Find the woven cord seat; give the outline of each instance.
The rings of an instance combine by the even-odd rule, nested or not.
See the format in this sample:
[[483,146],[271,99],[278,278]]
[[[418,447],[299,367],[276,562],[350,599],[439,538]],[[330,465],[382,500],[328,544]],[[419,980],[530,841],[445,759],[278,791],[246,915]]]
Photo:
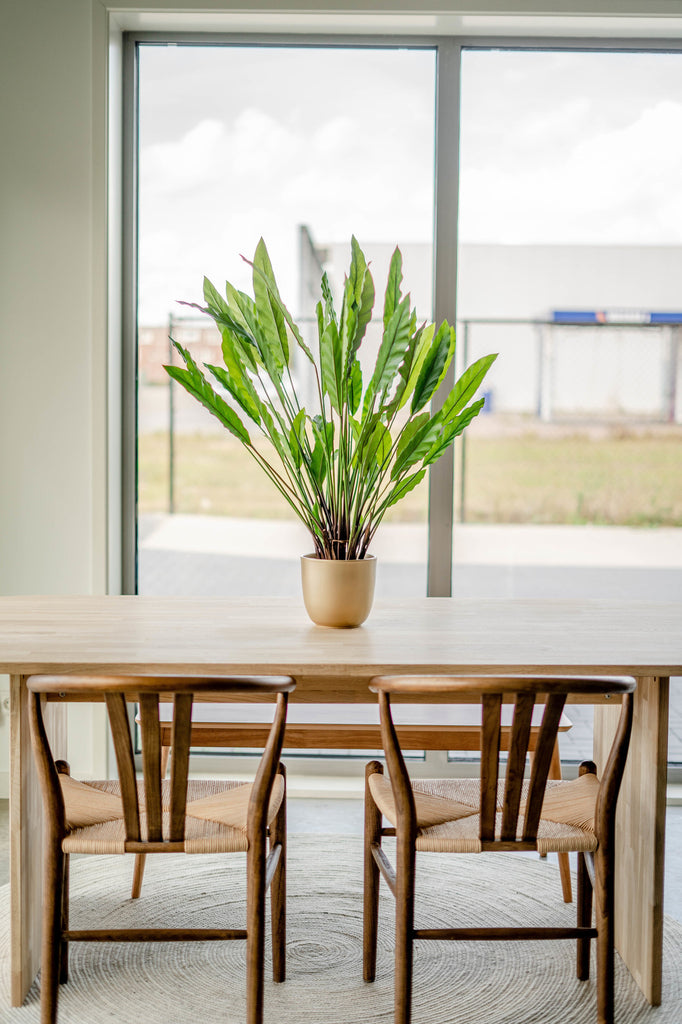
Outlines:
[[[480,836],[480,781],[471,779],[415,780],[412,784],[417,820],[416,850],[427,852],[471,853],[482,852],[483,846]],[[593,852],[597,846],[594,819],[599,782],[595,775],[587,774],[568,783],[548,781],[537,836],[537,850],[542,856],[550,853]],[[367,778],[373,800],[384,816],[396,827],[398,818],[390,782],[382,773],[375,772]],[[498,783],[496,833],[501,829],[505,786]],[[523,812],[529,788],[527,781],[522,788],[522,802],[516,836],[521,840],[523,827]]]
[[[247,816],[253,785],[227,781],[191,780],[188,784],[184,841],[180,851],[188,854],[248,851]],[[60,774],[68,832],[62,842],[64,853],[119,854],[127,853],[124,814],[119,781],[115,780],[79,782]],[[284,798],[284,778],[278,774],[274,781],[265,824],[270,825],[278,813]],[[162,836],[169,842],[171,791],[170,781],[163,781],[162,786]],[[147,840],[148,826],[144,803],[144,786],[138,785],[141,838]]]
[[[597,939],[597,1024],[614,1024],[614,837],[616,805],[632,727],[632,693],[636,683],[630,678],[494,677],[376,677],[369,685],[379,696],[382,738],[389,774],[387,779],[382,763],[373,760],[366,767],[365,814],[363,975],[366,982],[374,981],[376,973],[379,885],[382,876],[396,900],[395,973],[395,1024],[410,1024],[412,1009],[412,954],[414,939],[577,939],[577,978],[585,981],[589,976],[591,938]],[[531,851],[578,854],[577,927],[414,928],[416,852],[458,853]],[[457,701],[478,699],[481,706],[480,779],[410,781],[390,709],[393,694],[403,701]],[[606,693],[622,699],[621,715],[607,762],[598,769],[594,762],[583,762],[578,779],[564,782],[547,780],[566,697],[573,692],[584,697]],[[528,780],[524,778],[528,755],[532,716],[536,703],[545,707]],[[503,703],[515,705],[506,763],[500,759]],[[396,866],[391,864],[381,844],[384,836],[396,837]],[[500,873],[500,902],[504,902],[504,873]],[[593,895],[596,903],[595,926],[591,923]]]
[[[288,695],[295,685],[290,677],[123,677],[33,676],[28,679],[31,736],[42,795],[46,823],[41,986],[41,1024],[56,1024],[59,986],[68,980],[68,948],[72,941],[170,941],[246,939],[247,1024],[263,1024],[265,895],[269,887],[271,898],[273,980],[279,983],[285,979],[286,814],[285,771],[279,760],[282,750]],[[169,853],[201,854],[246,853],[247,920],[245,928],[145,928],[73,930],[69,926],[69,854],[136,854],[141,864],[145,855]],[[276,704],[267,742],[253,783],[189,779],[192,704],[196,695],[209,699],[270,701]],[[68,764],[53,758],[43,719],[42,703],[49,701],[105,701],[117,760],[118,780],[82,782],[71,778]],[[161,751],[161,706],[171,700],[173,713],[170,780],[165,780],[166,763]],[[127,704],[139,703],[143,778],[137,777]]]

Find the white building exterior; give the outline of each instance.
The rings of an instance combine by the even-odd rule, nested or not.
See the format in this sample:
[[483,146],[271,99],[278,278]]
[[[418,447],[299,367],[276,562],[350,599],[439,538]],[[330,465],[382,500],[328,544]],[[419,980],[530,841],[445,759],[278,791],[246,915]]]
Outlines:
[[[682,246],[587,246],[489,245],[463,244],[459,249],[458,312],[458,355],[460,366],[492,350],[501,353],[486,382],[493,411],[557,418],[564,416],[625,417],[682,422],[682,326],[617,326],[613,323],[585,327],[527,322],[550,320],[555,310],[604,312],[615,321],[638,321],[651,312],[682,312]],[[420,315],[427,319],[431,308],[431,252],[429,244],[403,244],[404,290],[409,291]],[[371,263],[377,294],[375,313],[380,321],[386,279],[393,245],[369,242],[363,249]],[[350,260],[350,246],[324,243],[329,277],[339,293]],[[480,320],[527,321],[523,323],[475,323]],[[373,349],[368,335],[367,357]]]

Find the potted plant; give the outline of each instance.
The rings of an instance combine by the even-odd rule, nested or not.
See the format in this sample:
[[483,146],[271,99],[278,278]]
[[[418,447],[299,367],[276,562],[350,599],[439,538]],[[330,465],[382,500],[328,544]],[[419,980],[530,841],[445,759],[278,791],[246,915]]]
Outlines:
[[[372,315],[375,298],[374,281],[360,246],[353,237],[350,267],[337,315],[327,274],[323,274],[317,312],[317,347],[313,353],[281,298],[264,241],[259,242],[252,262],[254,298],[227,283],[224,296],[205,278],[204,306],[185,302],[213,319],[221,334],[224,366],[198,366],[188,350],[173,342],[185,366],[165,366],[168,374],[204,405],[246,448],[310,532],[314,552],[302,558],[304,597],[311,619],[325,625],[358,625],[369,613],[373,592],[375,559],[369,554],[370,543],[387,511],[421,482],[428,467],[440,458],[482,408],[484,399],[472,400],[496,355],[482,357],[465,370],[437,412],[429,411],[429,402],[443,381],[455,354],[455,329],[445,321],[439,326],[419,322],[408,295],[402,295],[402,256],[397,247],[392,255],[383,305],[383,331],[372,375],[364,381],[358,353]],[[315,408],[305,408],[299,399],[290,367],[293,345],[311,365],[316,391]],[[267,438],[272,446],[266,456],[252,438]],[[360,599],[361,577],[368,576],[369,595]],[[336,612],[326,606],[340,589]],[[337,585],[329,581],[330,572],[342,578]]]

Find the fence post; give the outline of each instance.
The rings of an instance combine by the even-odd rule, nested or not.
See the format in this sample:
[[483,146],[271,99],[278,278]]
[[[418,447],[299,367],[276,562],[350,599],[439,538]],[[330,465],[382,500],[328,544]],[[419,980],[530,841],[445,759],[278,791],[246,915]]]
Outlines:
[[551,421],[552,415],[551,387],[552,381],[551,350],[551,334],[542,323],[538,323],[536,327],[538,338],[539,363],[538,372],[538,406],[537,413],[540,420],[546,423]]
[[[168,510],[169,514],[173,514],[175,510],[174,489],[174,384],[173,380],[169,375],[169,459]],[[172,344],[173,324],[173,314],[169,312],[168,329],[169,359],[169,365],[173,364],[174,349]]]
[[664,419],[671,423],[682,423],[682,405],[680,401],[679,385],[680,367],[680,346],[679,342],[680,330],[676,325],[670,325],[669,330],[668,359],[668,367],[667,380],[664,386],[665,391],[664,398]]

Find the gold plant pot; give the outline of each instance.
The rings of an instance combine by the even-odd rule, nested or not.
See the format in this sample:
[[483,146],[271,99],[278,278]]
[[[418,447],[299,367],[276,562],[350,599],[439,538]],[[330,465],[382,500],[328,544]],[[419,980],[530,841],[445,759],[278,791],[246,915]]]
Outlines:
[[318,625],[336,628],[350,628],[360,626],[369,615],[373,601],[376,571],[376,558],[368,554],[364,559],[346,560],[321,559],[312,553],[301,557],[302,584],[304,603],[309,616]]

